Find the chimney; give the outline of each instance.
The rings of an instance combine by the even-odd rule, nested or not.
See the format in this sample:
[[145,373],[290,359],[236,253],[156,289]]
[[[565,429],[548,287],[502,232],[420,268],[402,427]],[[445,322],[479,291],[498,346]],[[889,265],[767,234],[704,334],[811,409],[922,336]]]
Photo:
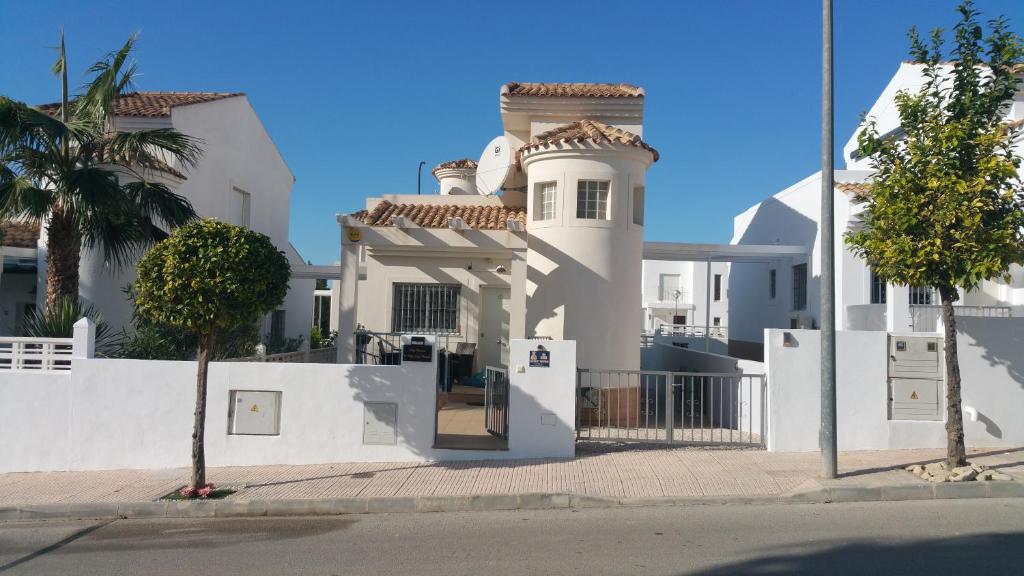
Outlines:
[[440,164],[432,170],[432,174],[439,182],[441,195],[478,195],[475,182],[477,165],[475,160],[465,158],[446,162]]

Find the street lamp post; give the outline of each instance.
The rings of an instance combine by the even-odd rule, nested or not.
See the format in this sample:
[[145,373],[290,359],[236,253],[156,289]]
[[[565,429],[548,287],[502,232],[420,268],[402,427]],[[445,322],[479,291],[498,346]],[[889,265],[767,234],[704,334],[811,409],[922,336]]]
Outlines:
[[832,0],[822,0],[822,145],[821,168],[821,301],[820,305],[821,325],[821,404],[820,443],[823,478],[832,479],[837,476],[836,373],[835,308],[835,240],[834,209],[833,66],[833,25]]
[[417,183],[417,195],[421,195],[421,175],[422,169],[425,164],[425,161],[420,161],[418,166]]

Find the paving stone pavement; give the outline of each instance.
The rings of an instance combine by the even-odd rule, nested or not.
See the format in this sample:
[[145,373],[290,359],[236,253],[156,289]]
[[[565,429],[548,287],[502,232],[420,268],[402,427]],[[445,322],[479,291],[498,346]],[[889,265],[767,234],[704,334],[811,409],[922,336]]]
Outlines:
[[[943,450],[922,450],[845,452],[840,454],[840,479],[826,482],[817,478],[820,466],[819,453],[773,453],[759,450],[681,447],[672,448],[604,443],[580,444],[575,459],[408,463],[349,463],[291,466],[212,467],[207,476],[215,484],[239,490],[228,499],[239,501],[428,496],[458,496],[557,493],[610,498],[714,498],[782,496],[825,487],[860,487],[892,489],[928,484],[901,469],[908,464],[941,460]],[[156,500],[187,483],[188,469],[124,470],[77,472],[13,473],[0,475],[0,506],[55,504],[145,502]],[[1005,472],[1024,482],[1024,448],[969,449],[969,459]]]

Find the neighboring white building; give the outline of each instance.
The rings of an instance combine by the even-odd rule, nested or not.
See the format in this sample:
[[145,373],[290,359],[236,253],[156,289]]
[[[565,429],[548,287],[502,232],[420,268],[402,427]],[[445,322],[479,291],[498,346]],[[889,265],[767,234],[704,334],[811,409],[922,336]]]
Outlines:
[[[810,251],[810,258],[782,258],[772,263],[732,264],[730,280],[730,351],[749,358],[761,350],[764,328],[817,328],[820,322],[820,236],[819,232],[821,185],[819,171],[735,216],[732,244],[786,244],[804,246]],[[856,216],[862,208],[854,199],[857,194],[865,192],[872,172],[869,160],[856,155],[859,129],[844,146],[847,170],[836,170],[834,195],[836,252],[836,327],[849,330],[887,330],[891,332],[934,331],[939,315],[937,297],[928,289],[888,285],[873,275],[863,259],[855,255],[842,241],[844,234],[857,223]],[[957,314],[977,316],[1015,316],[1024,311],[1024,274],[1019,266],[1011,269],[1012,283],[985,282],[975,291],[961,295]],[[921,66],[904,62],[867,114],[876,121],[879,134],[898,134],[899,120],[894,98],[900,90],[915,90],[922,85]],[[1024,120],[1024,92],[1018,92],[1007,112],[1007,122]],[[1024,143],[1017,142],[1018,155],[1024,153]]]
[[[302,276],[307,267],[298,252],[289,242],[290,195],[295,179],[245,95],[237,93],[173,92],[140,92],[121,96],[115,104],[113,124],[116,130],[125,131],[159,128],[171,128],[201,140],[203,155],[198,165],[186,174],[183,167],[169,164],[166,169],[146,175],[188,199],[199,216],[237,224],[268,235],[279,249],[285,253],[292,265],[293,273],[288,294],[280,309],[268,315],[262,333],[308,340],[312,322],[314,275]],[[130,325],[133,309],[123,290],[135,277],[134,267],[115,272],[103,263],[102,255],[95,251],[83,251],[80,269],[80,297],[98,306],[105,318],[115,329]],[[41,306],[45,293],[45,227],[38,249],[38,279],[35,287],[36,305]],[[4,323],[0,317],[0,330]]]
[[427,332],[448,334],[451,341],[477,344],[477,365],[507,365],[508,339],[543,338],[578,341],[578,365],[583,368],[640,369],[640,327],[636,320],[637,303],[641,302],[641,271],[645,172],[659,156],[643,139],[643,89],[623,84],[563,84],[511,83],[502,87],[499,100],[505,140],[494,153],[514,154],[513,165],[502,182],[500,195],[484,195],[472,185],[477,179],[472,161],[444,163],[433,170],[441,185],[441,195],[392,195],[366,199],[365,210],[338,218],[342,226],[342,278],[337,291],[340,359],[350,361],[355,348],[353,332],[357,325],[379,332]]
[[[688,333],[703,333],[706,321],[712,329],[712,334],[723,338],[727,335],[729,304],[729,264],[725,262],[711,262],[711,278],[708,279],[706,262],[659,261],[644,259],[642,265],[642,325],[645,332],[657,332],[661,326],[666,325],[666,330]],[[710,303],[710,314],[705,313]]]

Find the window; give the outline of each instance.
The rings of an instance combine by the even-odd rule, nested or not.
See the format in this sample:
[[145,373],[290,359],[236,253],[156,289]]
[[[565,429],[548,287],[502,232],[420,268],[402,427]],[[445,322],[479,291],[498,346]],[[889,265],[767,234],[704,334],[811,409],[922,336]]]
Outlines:
[[773,300],[776,298],[777,284],[777,276],[776,269],[769,269],[769,298]]
[[271,316],[270,337],[272,341],[279,341],[283,339],[285,334],[285,329],[286,311],[282,309],[273,311]]
[[934,289],[931,287],[911,286],[909,290],[909,305],[933,305],[935,301],[934,293]]
[[870,276],[870,304],[887,304],[887,290],[886,281],[880,277],[872,270]]
[[659,301],[668,302],[676,300],[676,293],[679,288],[680,275],[676,274],[660,274]]
[[583,180],[578,181],[577,204],[577,218],[582,219],[587,219],[608,220],[608,201],[609,181]]
[[673,324],[678,325],[686,325],[687,321],[687,315],[673,315]]
[[793,310],[805,310],[807,306],[807,263],[793,266],[792,270],[793,286],[793,298],[792,302],[793,306]]
[[721,318],[719,317],[714,317],[713,320],[713,326],[718,327],[722,326],[721,325]]
[[230,212],[230,216],[234,224],[248,228],[251,223],[251,195],[247,192],[238,188],[232,188]]
[[555,182],[545,182],[536,184],[534,203],[534,221],[551,220],[555,218],[556,194],[557,186]]
[[722,274],[715,274],[714,277],[713,300],[716,301],[720,301],[722,296]]
[[642,186],[636,186],[633,190],[633,223],[637,225],[644,225],[644,204],[645,188]]
[[459,332],[460,284],[424,284],[396,283],[393,287],[392,320],[392,331],[403,333],[445,333],[450,334]]

